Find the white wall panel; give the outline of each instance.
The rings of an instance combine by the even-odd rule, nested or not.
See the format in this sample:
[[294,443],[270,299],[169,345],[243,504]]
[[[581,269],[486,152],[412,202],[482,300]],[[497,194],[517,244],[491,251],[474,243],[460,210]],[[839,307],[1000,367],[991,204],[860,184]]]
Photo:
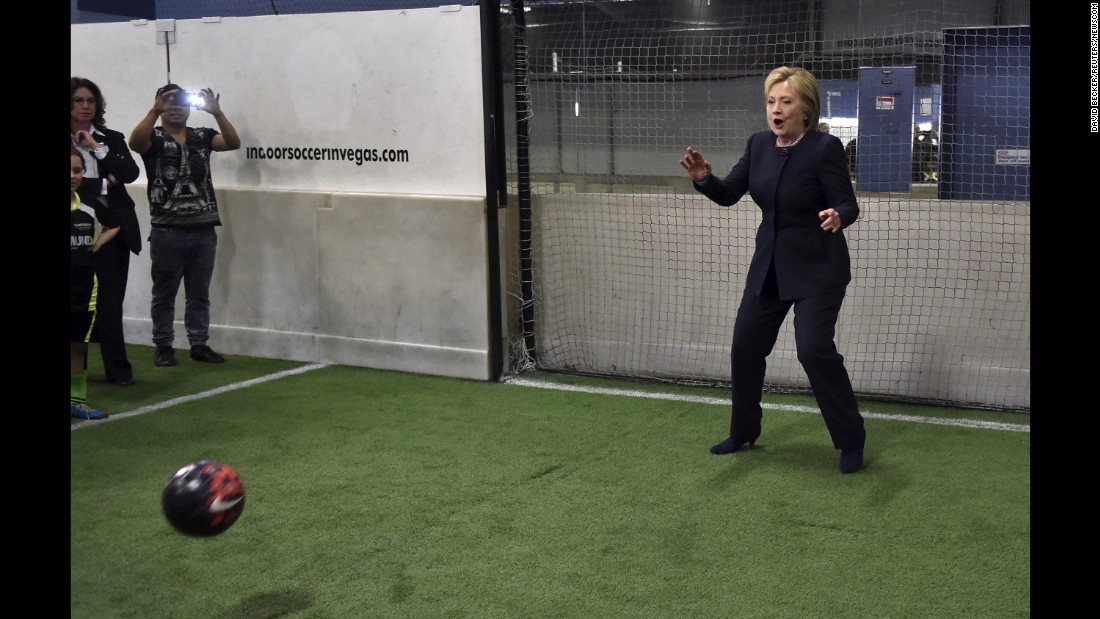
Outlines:
[[[216,267],[211,289],[211,346],[225,353],[344,364],[479,379],[490,379],[489,286],[480,24],[477,7],[174,21],[171,45],[158,44],[156,21],[71,26],[71,75],[91,78],[104,90],[107,125],[128,135],[152,105],[156,89],[170,81],[189,90],[212,87],[242,139],[242,149],[212,154],[212,172],[222,217]],[[147,248],[132,261],[124,317],[128,342],[151,345],[149,252]],[[348,149],[353,159],[249,158],[249,149]],[[144,237],[149,233],[145,172],[129,189],[135,200]],[[407,161],[355,161],[356,149],[407,151]],[[175,347],[187,347],[182,286],[176,302]],[[217,127],[210,114],[193,110],[189,125]]]
[[[158,21],[174,24],[174,44],[157,44],[157,21],[71,25],[71,72],[99,83],[109,101],[107,124],[127,134],[151,107],[156,89],[170,81],[192,91],[208,86],[221,95],[222,107],[242,138],[242,149],[214,157],[213,172],[216,186],[229,187],[485,196],[480,25],[477,7],[434,9]],[[356,150],[382,155],[391,150],[404,161],[362,161]],[[217,127],[210,114],[195,110],[189,125]],[[249,158],[260,151],[278,158]]]

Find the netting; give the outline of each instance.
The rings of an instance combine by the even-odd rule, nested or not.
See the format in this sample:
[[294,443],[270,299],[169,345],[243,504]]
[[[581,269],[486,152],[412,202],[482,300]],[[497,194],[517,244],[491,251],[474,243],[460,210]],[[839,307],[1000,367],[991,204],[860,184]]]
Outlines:
[[[677,161],[689,145],[702,151],[722,175],[740,158],[748,136],[764,128],[763,79],[774,66],[800,66],[813,72],[820,83],[821,121],[844,143],[863,215],[846,231],[853,261],[853,279],[838,326],[837,342],[857,390],[864,397],[1017,410],[1030,408],[1030,301],[1029,36],[1027,3],[946,4],[905,11],[877,2],[695,2],[511,2],[509,8],[522,56],[513,59],[515,87],[529,107],[522,112],[530,150],[517,186],[531,186],[531,209],[519,214],[521,228],[530,228],[529,269],[518,268],[510,276],[533,290],[513,310],[523,312],[522,332],[512,333],[514,368],[641,378],[690,384],[729,385],[731,331],[761,215],[749,196],[730,208],[719,207],[696,193]],[[768,362],[768,390],[802,392],[809,388],[796,356],[790,317]]]

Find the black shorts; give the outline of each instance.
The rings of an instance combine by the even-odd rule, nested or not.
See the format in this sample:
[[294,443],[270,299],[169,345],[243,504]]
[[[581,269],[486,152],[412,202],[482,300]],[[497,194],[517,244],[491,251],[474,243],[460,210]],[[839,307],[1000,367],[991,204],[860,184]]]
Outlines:
[[96,312],[86,310],[82,311],[71,311],[70,332],[71,342],[89,343],[90,339],[90,335],[95,322]]

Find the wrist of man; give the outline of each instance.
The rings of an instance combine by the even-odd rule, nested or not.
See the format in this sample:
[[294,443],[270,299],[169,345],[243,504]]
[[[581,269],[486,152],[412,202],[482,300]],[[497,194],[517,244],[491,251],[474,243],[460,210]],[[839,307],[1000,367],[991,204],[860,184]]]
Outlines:
[[96,148],[92,149],[92,154],[97,160],[101,160],[105,158],[109,151],[109,146],[106,144],[99,144]]

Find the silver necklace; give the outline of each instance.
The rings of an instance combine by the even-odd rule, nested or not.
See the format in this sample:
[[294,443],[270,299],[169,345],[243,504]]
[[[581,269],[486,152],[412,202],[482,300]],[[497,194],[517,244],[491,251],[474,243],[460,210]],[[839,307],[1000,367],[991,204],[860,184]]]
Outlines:
[[806,133],[806,129],[799,137],[789,144],[784,146],[779,143],[779,136],[777,136],[776,141],[776,147],[785,148],[789,148],[794,146],[799,143]]

